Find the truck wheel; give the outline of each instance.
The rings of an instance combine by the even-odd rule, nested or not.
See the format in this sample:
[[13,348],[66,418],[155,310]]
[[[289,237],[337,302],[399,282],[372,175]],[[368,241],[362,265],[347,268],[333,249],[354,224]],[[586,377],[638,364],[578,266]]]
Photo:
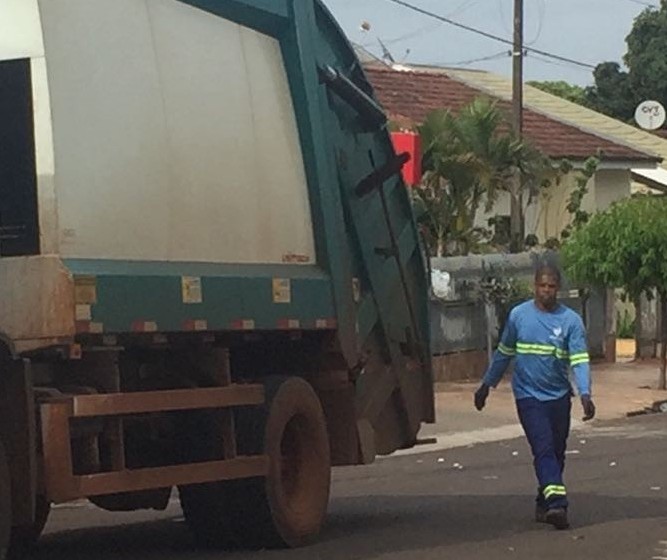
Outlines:
[[325,418],[319,399],[310,385],[304,380],[294,377],[271,377],[264,380],[266,400],[265,406],[239,409],[236,415],[237,447],[240,455],[265,453],[269,457],[270,471],[267,477],[232,481],[208,486],[208,492],[199,486],[197,505],[198,515],[193,515],[193,500],[181,493],[184,510],[196,536],[204,543],[242,546],[248,548],[298,547],[309,543],[318,535],[325,517],[328,503],[331,473],[329,443]]
[[11,529],[11,500],[10,477],[9,470],[4,447],[0,441],[0,560],[6,560],[9,544]]
[[227,483],[223,482],[182,486],[179,487],[179,496],[184,518],[198,545],[207,548],[233,548],[235,544],[231,536],[230,502],[227,496]]
[[270,459],[270,472],[266,478],[243,480],[235,482],[235,501],[241,506],[242,515],[234,518],[234,533],[246,547],[298,547],[309,543],[318,535],[326,515],[329,496],[331,473],[329,441],[325,418],[319,399],[310,385],[300,377],[285,378],[268,378],[265,383],[268,406],[263,419],[264,429],[257,430],[257,413],[246,409],[247,417],[239,413],[239,448],[243,449],[242,441],[246,438],[252,445],[252,433],[263,433],[263,442],[247,451],[254,453],[265,453]]
[[35,520],[33,524],[25,526],[17,526],[12,528],[11,532],[9,548],[11,558],[23,558],[37,542],[43,531],[47,522],[50,512],[51,506],[44,496],[37,495],[36,499]]

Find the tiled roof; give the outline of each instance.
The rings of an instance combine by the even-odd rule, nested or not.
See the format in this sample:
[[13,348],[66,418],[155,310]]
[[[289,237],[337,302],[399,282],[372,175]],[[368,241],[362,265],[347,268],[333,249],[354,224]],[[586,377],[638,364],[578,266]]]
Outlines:
[[[662,166],[667,168],[667,139],[662,139],[655,134],[642,130],[618,120],[590,109],[527,85],[524,85],[524,101],[526,106],[532,109],[540,111],[563,121],[575,124],[580,129],[627,145],[637,150],[652,154],[656,154],[663,159]],[[446,69],[447,75],[470,86],[487,92],[496,97],[507,99],[511,98],[512,85],[510,80],[497,74],[482,71],[455,69]],[[442,72],[442,68],[437,71]]]
[[[366,72],[380,102],[391,118],[402,124],[409,122],[421,123],[429,112],[438,109],[449,109],[456,112],[480,95],[499,99],[498,105],[510,115],[511,105],[508,101],[479,88],[473,87],[442,72],[422,71],[409,71],[367,66]],[[552,158],[568,158],[576,160],[597,156],[606,161],[657,161],[661,159],[653,153],[649,153],[586,131],[528,107],[524,112],[524,137],[534,145]]]

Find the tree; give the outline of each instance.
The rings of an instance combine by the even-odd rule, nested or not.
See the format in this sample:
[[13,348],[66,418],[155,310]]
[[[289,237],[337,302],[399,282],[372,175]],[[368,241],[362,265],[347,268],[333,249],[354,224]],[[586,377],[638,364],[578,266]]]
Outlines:
[[636,19],[632,29],[626,40],[629,49],[623,60],[629,69],[630,86],[640,101],[646,99],[654,99],[667,104],[667,60],[665,56],[667,52],[667,0],[662,0],[659,8],[650,7],[643,11]]
[[581,105],[587,106],[588,102],[586,94],[586,88],[563,81],[529,81],[527,84],[543,91]]
[[545,154],[527,143],[523,143],[514,165],[518,171],[518,175],[504,187],[509,192],[512,201],[511,228],[510,251],[514,253],[524,250],[525,228],[525,216],[526,210],[538,196],[549,192],[553,185],[560,183],[563,173],[564,162],[554,162]]
[[659,388],[667,389],[667,230],[664,226],[667,219],[667,197],[642,196],[617,202],[605,212],[593,216],[589,222],[574,231],[563,247],[563,255],[565,267],[572,280],[587,284],[609,288],[622,288],[634,302],[643,294],[651,297],[655,290],[660,295],[662,323],[662,343]]
[[[595,175],[600,164],[600,160],[594,157],[589,157],[584,163],[581,170],[574,176],[575,186],[568,198],[566,209],[570,216],[570,221],[561,233],[561,238],[565,239],[575,230],[586,224],[592,215],[583,208],[584,199],[589,191],[589,182]],[[561,171],[563,174],[572,173],[573,167],[570,162],[563,161],[561,165]]]
[[504,117],[495,104],[486,99],[480,98],[465,106],[457,116],[448,110],[438,110],[429,114],[419,129],[424,149],[423,160],[424,178],[422,186],[414,190],[418,200],[424,210],[422,222],[431,240],[432,252],[437,256],[448,254],[467,254],[482,237],[482,233],[475,225],[475,216],[482,203],[490,206],[496,198],[500,187],[511,174],[512,154],[521,146],[509,134],[499,135],[499,129],[504,123]]
[[587,104],[595,110],[626,122],[631,122],[634,116],[635,109],[639,101],[639,96],[632,87],[629,73],[621,69],[620,63],[612,62],[605,62],[598,65],[594,70],[595,86],[586,89]]
[[446,110],[438,110],[429,114],[419,129],[424,149],[423,161],[424,177],[423,184],[414,190],[417,210],[433,255],[440,256],[447,254],[467,254],[485,239],[485,232],[475,226],[475,216],[482,205],[489,211],[501,192],[510,192],[516,168],[521,170],[526,174],[525,189],[532,188],[537,171],[548,161],[543,155],[520,141],[511,133],[505,116],[496,104],[485,98],[478,98],[464,108],[456,115]]
[[626,39],[627,51],[623,60],[628,70],[622,70],[620,64],[613,62],[603,62],[594,70],[595,86],[587,90],[586,97],[592,107],[604,113],[627,122],[631,121],[638,103],[647,99],[653,99],[667,105],[667,59],[664,55],[667,51],[667,0],[661,0],[660,7],[648,7],[636,18],[631,31]]

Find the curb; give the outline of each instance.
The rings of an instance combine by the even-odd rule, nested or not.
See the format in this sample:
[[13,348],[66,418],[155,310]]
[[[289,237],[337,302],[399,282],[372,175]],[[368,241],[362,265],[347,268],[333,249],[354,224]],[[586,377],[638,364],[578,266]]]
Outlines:
[[650,407],[646,407],[643,409],[626,413],[626,417],[634,417],[643,415],[654,414],[667,413],[667,400],[663,400],[659,401],[655,401]]
[[[519,423],[515,423],[503,425],[492,428],[486,428],[455,433],[442,433],[433,435],[430,439],[436,442],[425,445],[421,445],[411,448],[397,451],[387,457],[397,457],[423,454],[467,447],[472,447],[481,444],[498,442],[511,440],[525,437],[523,429]],[[580,428],[585,424],[581,421],[573,418],[571,425],[572,430]]]

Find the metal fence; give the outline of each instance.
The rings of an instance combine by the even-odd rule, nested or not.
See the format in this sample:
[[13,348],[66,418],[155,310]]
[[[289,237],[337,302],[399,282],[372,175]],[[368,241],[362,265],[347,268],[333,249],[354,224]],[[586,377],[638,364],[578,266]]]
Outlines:
[[[489,313],[479,295],[471,295],[472,287],[479,284],[483,279],[492,276],[498,278],[509,277],[521,280],[532,287],[535,269],[540,263],[559,264],[557,253],[537,253],[530,253],[439,258],[432,258],[431,269],[448,272],[453,288],[451,296],[446,300],[431,296],[431,337],[433,354],[437,356],[454,353],[487,350],[487,332],[490,328],[493,345],[499,336],[498,326],[504,318],[498,317],[495,309]],[[607,333],[614,328],[609,325],[607,292],[594,291],[582,302],[579,289],[564,277],[558,299],[582,315],[587,326],[591,354],[595,357],[605,357]]]

